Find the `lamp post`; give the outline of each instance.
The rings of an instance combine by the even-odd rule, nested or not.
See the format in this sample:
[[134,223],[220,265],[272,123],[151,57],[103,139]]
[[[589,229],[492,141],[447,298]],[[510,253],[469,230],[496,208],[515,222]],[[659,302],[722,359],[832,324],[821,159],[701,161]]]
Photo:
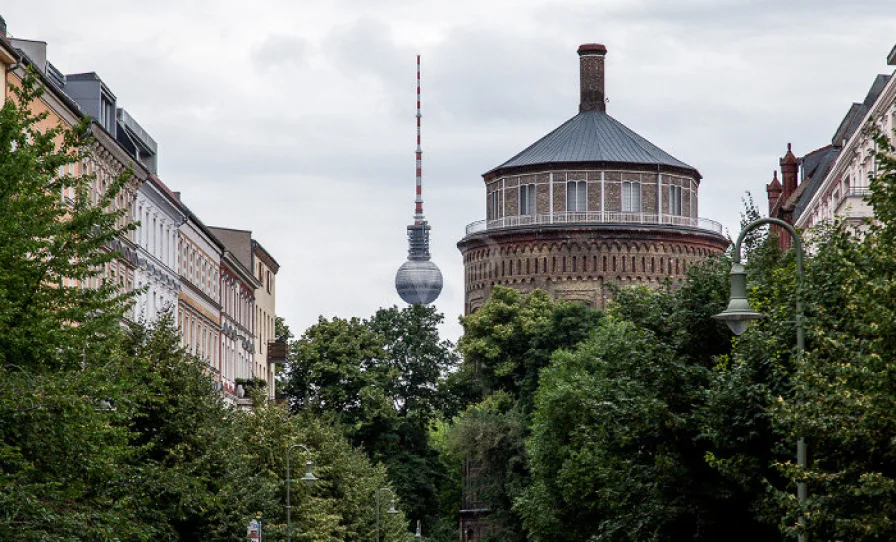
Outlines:
[[[804,281],[802,240],[793,226],[782,220],[774,218],[761,218],[746,225],[740,233],[734,246],[733,261],[730,274],[731,292],[729,304],[725,311],[712,317],[718,320],[724,321],[737,336],[744,333],[751,320],[762,318],[762,314],[755,311],[750,307],[746,292],[746,273],[741,261],[741,245],[746,235],[755,228],[768,224],[780,225],[791,236],[796,256],[797,293],[795,305],[796,317],[796,330],[797,360],[801,359],[805,348],[804,340],[803,309],[799,289]],[[807,450],[804,438],[799,436],[797,443],[797,463],[803,471],[807,465]],[[807,488],[805,482],[797,482],[798,499],[802,507],[807,499]],[[808,534],[803,531],[798,536],[798,542],[808,542]],[[805,519],[802,515],[799,520],[800,525],[805,525]]]
[[306,470],[305,474],[300,480],[309,485],[319,479],[313,474],[313,463],[310,457],[310,452],[308,448],[301,444],[294,444],[288,447],[286,455],[286,500],[287,522],[287,541],[291,542],[291,513],[290,490],[291,485],[290,474],[290,459],[291,451],[295,448],[299,448],[303,449],[308,457],[306,461]]
[[388,491],[392,496],[390,503],[390,509],[386,512],[393,516],[399,512],[395,508],[395,496],[393,491],[389,488],[383,487],[376,491],[375,497],[376,501],[376,542],[380,542],[380,511],[381,507],[380,502],[380,496],[383,491]]

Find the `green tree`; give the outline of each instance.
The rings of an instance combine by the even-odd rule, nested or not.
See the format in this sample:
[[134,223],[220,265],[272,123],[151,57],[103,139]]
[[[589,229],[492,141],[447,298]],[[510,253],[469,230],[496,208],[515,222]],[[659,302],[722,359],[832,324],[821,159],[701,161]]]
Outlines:
[[275,341],[279,342],[288,343],[294,339],[294,335],[286,323],[284,318],[277,316],[275,319]]
[[123,343],[124,353],[110,366],[112,382],[118,382],[117,396],[114,401],[118,421],[129,433],[130,456],[126,469],[133,483],[129,497],[146,523],[157,527],[156,539],[185,540],[211,538],[227,538],[227,534],[243,530],[252,509],[242,505],[251,500],[248,494],[234,504],[234,493],[252,486],[254,479],[250,476],[246,449],[241,444],[232,410],[223,404],[222,397],[215,389],[202,361],[188,354],[180,344],[182,338],[169,315],[150,329],[134,324]]
[[877,221],[861,231],[840,223],[814,234],[817,239],[802,296],[810,310],[807,319],[807,352],[792,375],[793,392],[776,400],[770,409],[780,434],[806,436],[811,460],[805,474],[790,461],[781,461],[778,466],[791,482],[806,480],[810,498],[802,511],[795,504],[791,492],[777,495],[790,512],[784,527],[790,533],[798,515],[806,514],[809,536],[816,540],[884,541],[896,538],[896,449],[893,444],[896,425],[896,317],[896,162],[890,140],[876,133],[876,174],[871,178],[871,201]]
[[[111,423],[114,414],[107,411],[107,363],[118,351],[120,320],[130,298],[108,282],[93,290],[80,285],[100,275],[103,267],[117,255],[108,247],[127,230],[116,225],[124,212],[110,210],[129,174],[120,175],[95,202],[88,195],[93,176],[60,174],[67,166],[88,158],[87,121],[70,129],[63,125],[43,128],[48,114],[32,112],[44,90],[30,71],[18,86],[12,86],[0,111],[0,274],[0,539],[52,540],[135,538],[152,536],[153,528],[141,522],[125,498],[127,481],[120,467],[128,460],[127,431]],[[66,188],[76,195],[69,205],[60,196]]]
[[[252,475],[264,480],[259,486],[247,484],[244,493],[257,492],[257,487],[263,487],[263,497],[250,504],[256,508],[242,508],[262,512],[266,539],[284,540],[287,528],[285,509],[285,478],[287,449],[294,444],[303,444],[309,449],[318,481],[308,487],[299,480],[304,473],[304,463],[309,457],[300,449],[293,449],[290,456],[292,488],[291,492],[293,539],[298,542],[362,542],[375,538],[376,520],[376,491],[390,485],[384,467],[373,465],[362,450],[352,447],[345,437],[336,417],[310,412],[292,416],[285,408],[262,402],[253,411],[237,413],[238,425],[247,448]],[[386,542],[403,540],[406,529],[405,503],[399,500],[395,505],[401,512],[397,515],[388,515],[389,494],[384,492],[381,497],[381,538]]]
[[609,540],[774,540],[774,529],[755,520],[748,506],[752,494],[714,470],[706,460],[714,445],[703,431],[704,407],[718,358],[731,350],[730,332],[709,317],[723,309],[727,299],[727,259],[718,258],[690,267],[686,280],[676,287],[657,290],[640,287],[619,289],[597,331],[574,351],[556,353],[549,368],[543,371],[527,450],[531,464],[533,483],[516,503],[530,533],[537,540],[589,540],[593,537]]
[[449,434],[450,449],[456,461],[467,461],[474,474],[469,482],[480,504],[489,509],[489,522],[496,528],[498,540],[522,540],[524,536],[522,520],[513,505],[530,483],[525,447],[531,424],[530,419],[541,370],[546,367],[555,351],[574,347],[589,335],[602,317],[602,313],[580,304],[553,300],[540,289],[526,296],[510,288],[495,287],[489,300],[479,311],[462,319],[465,333],[457,345],[464,359],[464,371],[457,376],[470,380],[464,386],[455,383],[454,387],[473,391],[479,398],[457,418]]
[[[116,325],[131,298],[127,293],[120,293],[116,284],[106,283],[95,289],[80,287],[89,279],[99,276],[105,264],[113,261],[117,253],[107,248],[133,226],[123,228],[116,226],[125,210],[112,211],[111,207],[131,173],[125,172],[114,180],[95,203],[88,195],[93,175],[59,174],[65,167],[88,158],[87,121],[69,129],[63,125],[42,129],[47,113],[33,114],[32,106],[44,92],[34,76],[26,75],[20,87],[11,84],[9,95],[0,112],[0,234],[4,240],[0,247],[0,365],[15,364],[31,370],[76,368],[104,356],[116,343]],[[67,188],[75,194],[72,204],[67,204],[60,196]]]
[[439,418],[443,397],[439,385],[443,375],[457,364],[451,343],[439,339],[438,329],[443,317],[430,307],[411,306],[403,309],[395,307],[380,310],[368,320],[322,319],[291,344],[291,363],[286,387],[292,410],[297,413],[313,412],[334,415],[352,444],[363,448],[371,459],[385,465],[397,493],[405,504],[409,517],[424,520],[427,531],[432,532],[438,522],[440,486],[448,481],[448,473],[429,439],[430,425]]

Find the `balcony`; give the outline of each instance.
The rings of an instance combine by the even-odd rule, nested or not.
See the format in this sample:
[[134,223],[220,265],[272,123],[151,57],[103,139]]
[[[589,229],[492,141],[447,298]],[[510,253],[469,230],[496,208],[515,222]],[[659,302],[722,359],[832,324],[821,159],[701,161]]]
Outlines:
[[268,348],[267,359],[268,363],[279,364],[284,364],[288,362],[289,354],[289,346],[286,342],[270,341],[268,343]]
[[723,226],[718,222],[704,218],[696,218],[676,215],[649,213],[604,212],[560,212],[529,215],[508,216],[493,220],[482,220],[469,224],[466,228],[466,236],[480,232],[529,226],[558,225],[568,224],[573,225],[587,224],[677,226],[693,228],[707,231],[719,235],[723,235]]
[[842,196],[835,192],[832,202],[835,216],[844,217],[850,220],[860,221],[874,216],[873,209],[868,201],[868,197],[871,196],[871,189],[862,187],[853,187],[843,193]]

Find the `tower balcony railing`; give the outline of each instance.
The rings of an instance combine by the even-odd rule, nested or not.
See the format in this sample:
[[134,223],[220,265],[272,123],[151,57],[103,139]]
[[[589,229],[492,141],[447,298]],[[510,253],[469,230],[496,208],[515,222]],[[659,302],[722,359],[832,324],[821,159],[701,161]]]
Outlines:
[[667,214],[620,212],[597,212],[563,212],[526,215],[507,216],[491,220],[480,220],[466,226],[466,235],[470,235],[478,232],[525,226],[562,224],[590,224],[663,225],[691,227],[723,235],[723,226],[718,222],[710,219]]

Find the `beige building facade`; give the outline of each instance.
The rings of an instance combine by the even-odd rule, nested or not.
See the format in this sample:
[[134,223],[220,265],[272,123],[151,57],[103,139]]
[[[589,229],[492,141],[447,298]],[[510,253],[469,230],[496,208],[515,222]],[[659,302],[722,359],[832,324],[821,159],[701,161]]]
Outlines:
[[263,379],[267,384],[266,393],[269,400],[274,400],[276,395],[276,379],[278,366],[270,359],[269,345],[275,340],[276,298],[276,277],[280,267],[278,263],[260,243],[252,239],[254,271],[255,276],[260,285],[255,294],[255,346],[254,373],[257,377]]
[[178,297],[178,322],[181,332],[183,345],[188,352],[204,360],[209,372],[222,390],[234,392],[232,376],[226,374],[220,345],[221,329],[221,297],[219,277],[224,246],[198,218],[185,207],[188,216],[179,228],[177,265],[181,285]]
[[[91,183],[88,196],[94,204],[100,202],[115,179],[129,168],[131,172],[124,187],[110,204],[109,209],[115,211],[124,211],[118,223],[118,227],[126,227],[135,221],[135,201],[138,190],[149,174],[115,139],[113,134],[115,129],[114,120],[103,122],[99,119],[91,117],[90,128],[90,156],[82,161],[65,166],[60,173],[78,176],[91,175]],[[47,42],[14,38],[8,39],[4,35],[3,43],[8,53],[11,48],[16,54],[15,62],[8,65],[4,73],[5,83],[19,85],[28,68],[33,69],[45,89],[40,99],[31,105],[33,112],[47,114],[40,127],[45,130],[60,125],[72,127],[81,122],[85,115],[79,105],[65,90],[66,78],[47,59]],[[118,252],[119,257],[105,266],[97,276],[88,280],[87,287],[96,288],[103,281],[111,282],[127,293],[135,289],[134,269],[137,261],[136,238],[134,232],[130,230],[106,249]],[[63,201],[71,203],[75,196],[73,188],[67,188],[59,195]],[[76,285],[72,279],[63,279],[66,286]],[[4,94],[9,92],[4,84]]]

